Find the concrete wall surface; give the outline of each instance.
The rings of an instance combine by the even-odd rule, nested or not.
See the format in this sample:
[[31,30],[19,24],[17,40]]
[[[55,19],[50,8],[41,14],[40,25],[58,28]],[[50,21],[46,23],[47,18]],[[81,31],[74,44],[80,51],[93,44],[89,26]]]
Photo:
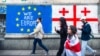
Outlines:
[[[28,50],[32,49],[33,45],[34,38],[5,38],[5,40],[1,41],[0,42],[0,49],[5,50]],[[53,39],[53,37],[49,38],[43,38],[43,40],[42,40],[44,45],[48,47],[50,49],[51,49],[55,50],[59,48],[60,40],[60,38],[55,36]],[[91,39],[88,43],[92,48],[96,49],[100,49],[100,43],[99,45],[100,41],[100,36],[99,35],[97,36],[96,37]],[[37,49],[41,49],[40,46],[39,47],[37,43]],[[81,41],[80,40],[80,42],[81,42]]]

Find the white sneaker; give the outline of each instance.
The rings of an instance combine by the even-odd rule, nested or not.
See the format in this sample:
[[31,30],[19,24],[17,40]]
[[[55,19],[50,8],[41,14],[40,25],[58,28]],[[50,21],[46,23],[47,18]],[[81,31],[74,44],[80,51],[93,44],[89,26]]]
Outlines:
[[98,51],[94,50],[93,52],[93,56],[96,56],[96,52]]
[[46,56],[48,55],[48,52],[46,52],[45,55]]

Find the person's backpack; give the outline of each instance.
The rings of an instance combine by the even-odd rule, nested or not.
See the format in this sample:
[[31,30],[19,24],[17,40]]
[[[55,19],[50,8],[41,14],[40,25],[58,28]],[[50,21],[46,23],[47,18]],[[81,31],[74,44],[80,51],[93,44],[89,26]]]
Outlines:
[[91,32],[90,37],[90,38],[94,38],[94,36]]
[[[94,36],[92,32],[90,34],[90,38],[94,38]],[[88,25],[88,24],[89,23],[85,24]],[[91,29],[91,31],[92,31],[92,30]]]

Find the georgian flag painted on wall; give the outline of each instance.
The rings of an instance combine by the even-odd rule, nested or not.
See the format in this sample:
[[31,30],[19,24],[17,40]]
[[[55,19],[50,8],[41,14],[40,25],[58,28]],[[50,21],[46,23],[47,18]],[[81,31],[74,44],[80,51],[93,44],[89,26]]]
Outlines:
[[[39,17],[43,18],[42,19],[43,28],[45,33],[55,33],[55,32],[54,28],[59,26],[59,19],[60,17],[64,17],[66,19],[68,26],[71,25],[73,25],[77,27],[81,27],[82,25],[82,23],[80,21],[81,16],[86,16],[87,18],[87,20],[90,24],[92,28],[93,33],[98,33],[98,9],[97,5],[7,5],[7,15],[6,19],[7,17],[6,22],[6,32],[9,33],[29,33],[33,31],[34,31],[34,29],[36,26],[36,19]],[[96,9],[93,9],[94,8]]]
[[[90,23],[92,30],[93,33],[98,33],[98,15],[97,11],[98,13],[98,9],[97,5],[53,5],[52,8],[52,20],[53,18],[52,27],[52,32],[55,32],[54,29],[56,25],[58,29],[59,24],[58,26],[59,22],[59,18],[62,17],[66,18],[66,19],[68,26],[71,25],[73,25],[77,27],[81,27],[82,25],[81,21],[80,20],[81,17],[84,16],[88,19],[85,19]],[[81,32],[79,31],[78,31],[79,33]],[[94,8],[96,9],[93,9]]]

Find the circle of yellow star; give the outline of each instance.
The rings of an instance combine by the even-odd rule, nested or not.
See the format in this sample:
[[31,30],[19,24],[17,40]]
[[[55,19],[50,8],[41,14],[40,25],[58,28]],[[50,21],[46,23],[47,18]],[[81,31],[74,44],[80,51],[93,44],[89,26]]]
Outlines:
[[23,27],[22,29],[21,27],[20,31],[24,31]]
[[[37,8],[36,7],[32,8],[29,4],[29,6],[27,6],[27,9],[29,10],[33,9],[31,10],[37,11]],[[24,30],[28,32],[31,32],[31,29],[27,28],[29,29],[20,28],[20,31],[24,31]],[[21,10],[23,11],[27,10],[26,9],[25,7],[22,7]],[[21,16],[21,12],[19,11],[18,10],[17,15]],[[20,24],[18,23],[16,23],[16,27],[20,27]],[[18,22],[20,19],[17,17],[15,20]],[[36,14],[41,15],[41,12],[40,11]],[[33,29],[34,32],[36,29]]]

